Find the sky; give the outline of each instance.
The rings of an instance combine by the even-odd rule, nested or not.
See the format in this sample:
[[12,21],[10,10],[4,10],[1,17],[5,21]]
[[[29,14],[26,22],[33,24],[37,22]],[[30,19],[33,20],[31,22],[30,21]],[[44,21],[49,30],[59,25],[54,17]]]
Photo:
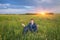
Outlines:
[[0,14],[4,14],[9,13],[10,14],[17,13],[15,14],[22,13],[33,13],[37,12],[46,11],[51,12],[60,13],[60,0],[0,0]]

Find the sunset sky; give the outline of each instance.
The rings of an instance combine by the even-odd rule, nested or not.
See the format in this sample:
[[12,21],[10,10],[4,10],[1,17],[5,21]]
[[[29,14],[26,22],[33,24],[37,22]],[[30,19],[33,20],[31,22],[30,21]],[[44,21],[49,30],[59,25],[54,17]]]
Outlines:
[[33,13],[37,12],[46,11],[53,12],[60,13],[60,0],[0,0],[0,14],[7,13],[11,13],[9,14],[16,13],[16,14],[19,13]]

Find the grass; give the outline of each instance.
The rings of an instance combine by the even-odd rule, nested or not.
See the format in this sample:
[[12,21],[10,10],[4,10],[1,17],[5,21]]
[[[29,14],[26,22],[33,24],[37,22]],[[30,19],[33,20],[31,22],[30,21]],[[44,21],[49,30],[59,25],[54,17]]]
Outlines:
[[[41,15],[43,16],[38,15],[40,16],[36,15],[38,16],[34,15],[0,15],[0,40],[60,40],[60,15],[56,14],[56,15],[45,16]],[[38,32],[36,33],[31,33],[30,31],[25,35],[22,34],[23,28],[21,24],[22,23],[24,23],[26,26],[28,24],[31,18],[32,18],[36,21],[34,22],[39,25],[38,28]]]

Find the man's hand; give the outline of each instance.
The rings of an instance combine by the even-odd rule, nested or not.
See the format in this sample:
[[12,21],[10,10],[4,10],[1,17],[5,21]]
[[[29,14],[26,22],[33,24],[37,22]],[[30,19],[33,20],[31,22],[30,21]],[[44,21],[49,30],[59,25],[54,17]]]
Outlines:
[[39,25],[36,26],[39,27]]
[[25,24],[22,23],[22,26],[25,27]]

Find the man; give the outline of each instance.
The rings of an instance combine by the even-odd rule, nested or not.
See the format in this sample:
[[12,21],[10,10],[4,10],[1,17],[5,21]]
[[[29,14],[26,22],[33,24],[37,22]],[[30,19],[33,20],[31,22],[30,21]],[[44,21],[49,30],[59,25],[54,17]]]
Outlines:
[[27,26],[26,27],[23,23],[22,26],[24,26],[24,28],[23,33],[27,33],[29,29],[31,32],[36,32],[37,30],[37,26],[32,18]]
[[37,26],[34,21],[34,19],[31,19],[30,23],[28,25],[29,30],[32,32],[36,32],[37,30]]

